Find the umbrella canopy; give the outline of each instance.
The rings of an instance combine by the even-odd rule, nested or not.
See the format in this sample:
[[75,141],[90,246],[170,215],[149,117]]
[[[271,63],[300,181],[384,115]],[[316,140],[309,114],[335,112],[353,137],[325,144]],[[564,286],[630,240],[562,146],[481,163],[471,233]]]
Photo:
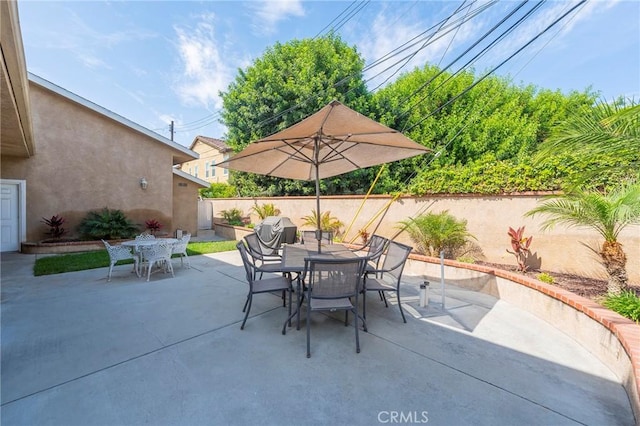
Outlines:
[[429,149],[411,140],[399,132],[381,124],[357,112],[334,100],[314,114],[295,124],[275,134],[252,142],[243,150],[234,156],[217,165],[235,170],[277,177],[299,180],[316,181],[317,214],[318,231],[320,228],[320,197],[319,180],[355,170],[411,157],[431,151]]

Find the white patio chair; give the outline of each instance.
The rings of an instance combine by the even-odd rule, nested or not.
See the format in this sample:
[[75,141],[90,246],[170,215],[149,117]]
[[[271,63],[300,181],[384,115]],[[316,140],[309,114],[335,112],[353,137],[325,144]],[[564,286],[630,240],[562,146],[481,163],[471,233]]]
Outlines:
[[160,242],[151,246],[144,246],[140,247],[140,252],[142,256],[142,262],[146,265],[147,271],[147,281],[149,281],[154,264],[160,267],[162,267],[164,272],[170,271],[173,277],[175,277],[171,262],[172,248],[173,244],[165,242]]
[[190,262],[187,253],[187,246],[189,242],[191,237],[191,233],[186,233],[175,243],[173,245],[173,249],[172,254],[179,254],[181,262],[181,267],[184,267],[184,260],[186,260],[187,266],[190,269]]
[[[143,233],[136,236],[135,239],[136,242],[145,241],[152,241],[156,239],[154,235],[146,233]],[[144,266],[141,251],[141,246],[136,245],[133,251],[136,256],[138,256],[141,268]]]
[[111,281],[112,272],[113,268],[118,261],[123,260],[134,259],[134,271],[138,277],[140,276],[139,267],[139,259],[137,255],[133,254],[129,248],[124,246],[116,246],[110,245],[106,240],[102,240],[108,253],[110,259],[110,263],[107,282]]
[[154,240],[157,238],[152,234],[142,233],[144,234],[137,235],[135,238],[136,241],[143,240],[143,241],[148,240]]

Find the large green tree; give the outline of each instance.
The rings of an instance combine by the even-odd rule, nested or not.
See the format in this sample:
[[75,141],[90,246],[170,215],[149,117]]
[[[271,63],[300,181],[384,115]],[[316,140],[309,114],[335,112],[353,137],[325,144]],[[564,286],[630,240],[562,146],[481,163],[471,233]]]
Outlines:
[[[471,71],[454,75],[443,71],[434,66],[428,65],[406,74],[373,96],[371,109],[376,112],[378,119],[393,128],[403,131],[407,136],[440,154],[436,159],[428,156],[406,160],[389,168],[389,178],[384,181],[386,190],[404,190],[396,185],[406,184],[413,177],[414,188],[429,192],[441,192],[431,185],[434,170],[464,168],[468,171],[482,173],[487,164],[505,162],[502,170],[513,170],[522,161],[528,162],[542,141],[549,135],[552,125],[557,121],[566,118],[570,111],[581,108],[589,108],[595,100],[595,94],[575,92],[565,95],[558,91],[541,90],[533,86],[517,86],[505,77],[492,76],[481,81],[473,88],[466,91],[477,79]],[[527,181],[519,179],[520,173],[515,171],[509,180],[522,180],[519,189],[526,189]],[[489,182],[493,186],[502,185],[500,181]],[[507,182],[507,187],[515,187],[512,183]],[[498,189],[489,192],[502,192]]]
[[[368,94],[362,75],[364,61],[355,48],[347,45],[334,33],[320,38],[289,41],[284,44],[277,43],[245,69],[240,71],[226,92],[221,93],[223,104],[222,120],[227,127],[226,141],[234,150],[239,151],[252,141],[280,131],[310,115],[335,99],[364,114],[368,114]],[[287,180],[237,172],[232,172],[231,181],[238,189],[241,195],[274,195],[281,194],[302,195],[315,193],[313,183]],[[322,190],[326,193],[355,192],[359,190],[360,182],[347,176],[322,181]],[[356,176],[368,178],[369,171],[357,171]]]

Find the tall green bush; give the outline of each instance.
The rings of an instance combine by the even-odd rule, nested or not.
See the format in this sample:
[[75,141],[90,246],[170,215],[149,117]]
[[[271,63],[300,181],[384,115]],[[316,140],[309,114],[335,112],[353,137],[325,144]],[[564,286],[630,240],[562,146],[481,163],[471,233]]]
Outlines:
[[225,183],[211,183],[209,188],[204,188],[199,190],[200,196],[204,198],[231,198],[235,197],[238,191],[236,187],[232,185]]
[[270,216],[279,216],[281,212],[273,203],[265,203],[259,206],[256,202],[251,210],[256,214],[257,214],[260,219],[264,219]]
[[138,226],[131,222],[122,211],[117,209],[111,210],[105,207],[100,211],[90,211],[80,224],[78,230],[83,237],[87,239],[112,239],[129,238],[135,236],[138,232]]
[[[325,212],[321,212],[320,219],[320,229],[328,231],[333,231],[334,235],[336,236],[340,235],[340,230],[345,224],[336,217],[331,215],[330,210]],[[314,208],[311,215],[308,215],[302,218],[304,221],[303,225],[312,227],[317,230],[318,226],[318,223],[316,211]]]
[[237,208],[232,208],[230,209],[221,211],[222,216],[225,221],[230,225],[235,226],[242,226],[246,224],[243,222],[244,212]]
[[467,221],[463,219],[457,219],[446,211],[438,213],[428,213],[399,222],[399,228],[405,230],[409,234],[411,239],[416,245],[416,251],[423,254],[438,257],[443,250],[445,258],[455,259],[470,240],[476,238],[466,230]]

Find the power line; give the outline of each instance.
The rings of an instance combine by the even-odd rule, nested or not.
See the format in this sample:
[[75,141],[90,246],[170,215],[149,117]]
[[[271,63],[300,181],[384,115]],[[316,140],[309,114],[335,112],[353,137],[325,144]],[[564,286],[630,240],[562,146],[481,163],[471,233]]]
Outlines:
[[[420,43],[424,37],[433,37],[434,35],[425,35],[439,25],[443,28],[449,28],[443,35],[432,38],[431,42],[436,41],[457,27],[453,25],[461,25],[485,11],[497,3],[498,0],[494,0],[477,8],[470,14],[468,13],[463,19],[459,18],[448,25],[442,25],[456,15],[457,11],[406,42],[388,52],[380,58],[363,68],[362,72],[368,71]],[[326,93],[323,91],[314,94],[275,115],[260,121],[255,126],[261,127],[278,119],[288,113],[303,106],[308,102],[318,98]],[[364,81],[370,81],[385,72],[392,68],[413,54],[410,53],[385,69],[373,76]],[[335,83],[331,87],[336,88],[361,74],[352,74]],[[423,44],[421,49],[427,46]],[[344,93],[348,94],[351,90]]]
[[[485,54],[499,42],[527,19],[531,14],[541,6],[544,0],[539,2],[522,17],[503,32],[480,51],[455,72],[442,82],[411,105],[407,107],[404,113],[400,114],[400,117],[404,117],[414,108],[426,100],[426,98],[465,69],[472,63]],[[528,0],[524,0],[518,5],[501,20],[491,28],[482,36],[446,66],[442,68],[432,77],[422,84],[409,95],[404,98],[400,103],[407,103],[412,97],[416,95],[424,89],[436,79],[450,68],[459,60],[465,56],[510,18],[526,4]]]
[[[429,45],[432,38],[436,34],[441,30],[446,22],[460,10],[461,10],[466,2],[466,0],[464,0],[458,8],[454,12],[454,13],[441,22],[443,22],[439,29],[426,40],[424,42],[421,47],[406,58],[403,65],[399,67],[392,73],[386,77],[384,81],[377,85],[373,90],[374,91],[386,83],[402,69],[423,49],[428,45]],[[457,27],[456,32],[458,31],[461,25]],[[470,4],[468,7],[472,6]],[[453,37],[451,41],[453,41]]]
[[337,20],[353,6],[357,4],[358,0],[355,0],[351,2],[347,8],[346,8],[336,17],[318,32],[313,38],[314,39],[315,39],[319,36]]

